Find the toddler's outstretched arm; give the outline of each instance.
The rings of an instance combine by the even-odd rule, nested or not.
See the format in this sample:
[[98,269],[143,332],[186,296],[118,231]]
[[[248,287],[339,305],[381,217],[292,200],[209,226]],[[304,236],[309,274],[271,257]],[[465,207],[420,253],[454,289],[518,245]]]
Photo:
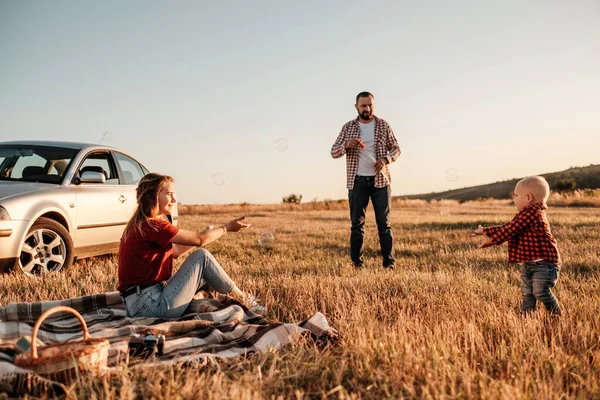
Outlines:
[[[478,228],[472,231],[469,235],[473,237],[480,235],[484,235],[484,229],[482,225],[478,225]],[[492,246],[494,244],[490,238],[488,236],[485,241],[479,244],[477,248],[480,249]]]
[[483,235],[484,233],[484,229],[482,225],[478,225],[478,228],[472,231],[469,235],[469,236],[474,237],[478,235]]

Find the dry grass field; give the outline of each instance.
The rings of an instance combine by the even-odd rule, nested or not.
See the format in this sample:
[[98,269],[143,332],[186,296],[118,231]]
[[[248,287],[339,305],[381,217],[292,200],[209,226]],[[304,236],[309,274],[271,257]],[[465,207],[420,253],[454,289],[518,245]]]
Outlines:
[[[565,311],[559,321],[550,320],[542,308],[527,319],[520,316],[519,266],[506,264],[506,246],[480,250],[475,248],[480,238],[469,238],[467,232],[478,224],[489,225],[508,221],[516,211],[507,201],[477,202],[472,203],[395,201],[392,213],[397,259],[395,271],[383,270],[372,209],[368,210],[366,241],[366,269],[356,272],[348,258],[349,222],[346,204],[333,202],[325,208],[313,205],[181,207],[180,227],[198,230],[209,224],[220,224],[244,212],[254,227],[247,231],[226,236],[207,247],[243,289],[253,291],[268,309],[266,316],[269,320],[297,322],[320,310],[340,333],[339,343],[321,348],[307,341],[275,353],[240,359],[198,369],[177,367],[142,371],[127,370],[104,380],[85,380],[73,388],[74,398],[237,398],[296,398],[379,398],[600,399],[600,214],[597,208],[553,207],[547,212],[565,262],[555,292]],[[16,273],[0,276],[0,302],[52,300],[116,290],[116,256],[110,256],[78,261],[70,270],[34,281]],[[272,232],[276,239],[274,249],[261,249],[256,241],[261,232]]]

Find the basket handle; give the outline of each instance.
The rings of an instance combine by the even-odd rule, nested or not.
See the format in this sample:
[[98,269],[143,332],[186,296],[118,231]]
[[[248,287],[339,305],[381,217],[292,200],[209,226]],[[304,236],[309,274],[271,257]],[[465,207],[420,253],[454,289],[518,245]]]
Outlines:
[[70,307],[66,306],[56,306],[42,313],[36,322],[33,328],[32,336],[31,355],[32,360],[37,359],[38,355],[36,346],[36,342],[38,331],[43,321],[51,315],[60,312],[67,312],[75,315],[78,319],[82,326],[83,330],[83,340],[89,340],[90,337],[86,323],[82,316],[74,309]]

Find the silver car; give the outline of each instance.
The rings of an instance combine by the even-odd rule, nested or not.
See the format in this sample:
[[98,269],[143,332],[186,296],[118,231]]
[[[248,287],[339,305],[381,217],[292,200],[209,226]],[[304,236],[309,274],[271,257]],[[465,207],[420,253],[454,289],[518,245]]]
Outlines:
[[[138,182],[148,171],[142,164],[129,155],[115,148],[92,144],[65,142],[29,141],[0,142],[0,271],[17,267],[27,275],[38,275],[58,271],[71,265],[74,259],[117,252],[121,235],[137,204],[135,190]],[[173,219],[176,224],[176,210]]]

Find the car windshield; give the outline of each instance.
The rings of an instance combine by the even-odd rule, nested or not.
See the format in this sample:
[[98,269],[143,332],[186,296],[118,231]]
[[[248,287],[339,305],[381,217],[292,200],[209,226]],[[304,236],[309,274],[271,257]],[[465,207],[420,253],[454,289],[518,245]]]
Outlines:
[[66,148],[45,146],[10,144],[0,145],[0,180],[36,182],[59,184],[61,183],[68,169],[69,164],[78,152],[78,150]]

